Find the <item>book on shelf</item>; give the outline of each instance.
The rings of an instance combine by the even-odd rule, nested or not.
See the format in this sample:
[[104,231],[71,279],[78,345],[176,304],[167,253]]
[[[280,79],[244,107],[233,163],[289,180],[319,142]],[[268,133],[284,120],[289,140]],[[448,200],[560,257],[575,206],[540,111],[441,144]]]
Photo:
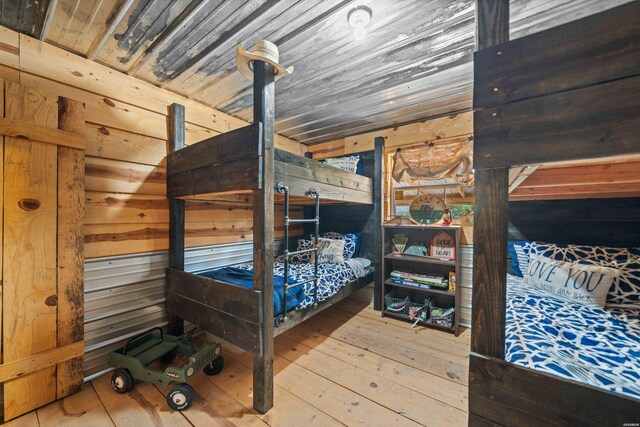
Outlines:
[[392,281],[395,280],[405,282],[400,284],[409,284],[421,285],[443,289],[447,289],[449,285],[448,280],[448,276],[437,276],[425,274],[409,273],[395,270],[390,273]]

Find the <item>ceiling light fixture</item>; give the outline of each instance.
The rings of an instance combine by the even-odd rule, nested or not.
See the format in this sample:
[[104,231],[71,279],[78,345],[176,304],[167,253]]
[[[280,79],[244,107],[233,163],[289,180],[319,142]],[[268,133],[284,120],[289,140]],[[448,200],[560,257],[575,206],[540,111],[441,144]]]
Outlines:
[[371,9],[364,6],[358,6],[350,11],[348,15],[348,19],[349,23],[354,29],[353,35],[356,40],[362,40],[366,37],[367,32],[365,28],[370,21],[372,14]]

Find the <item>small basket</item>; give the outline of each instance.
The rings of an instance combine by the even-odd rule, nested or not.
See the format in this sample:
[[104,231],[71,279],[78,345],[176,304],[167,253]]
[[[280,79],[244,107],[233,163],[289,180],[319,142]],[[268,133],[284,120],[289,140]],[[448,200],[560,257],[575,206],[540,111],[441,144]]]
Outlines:
[[391,291],[385,295],[385,310],[388,312],[405,317],[410,320],[417,320],[426,321],[429,317],[429,313],[431,305],[431,302],[428,298],[424,300],[423,304],[412,302],[408,296],[404,298],[394,298]]
[[391,291],[385,295],[385,305],[386,311],[388,311],[396,314],[401,315],[407,316],[410,301],[408,296],[404,298],[393,298]]
[[454,318],[455,310],[447,314],[434,314],[440,310],[445,311],[450,309],[446,309],[435,307],[433,307],[427,322],[435,325],[447,328],[451,328],[454,322]]

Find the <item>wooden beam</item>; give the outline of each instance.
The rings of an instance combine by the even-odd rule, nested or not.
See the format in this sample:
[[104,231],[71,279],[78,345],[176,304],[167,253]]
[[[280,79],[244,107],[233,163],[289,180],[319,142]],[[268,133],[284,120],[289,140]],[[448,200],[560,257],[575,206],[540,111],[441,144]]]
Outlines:
[[535,165],[531,166],[523,166],[511,168],[509,171],[509,193],[511,193],[523,183],[534,171],[538,169],[539,165]]
[[[475,178],[475,195],[476,199],[474,237],[473,282],[474,283],[472,321],[472,334],[471,351],[499,358],[504,358],[505,344],[505,323],[506,289],[508,222],[508,171],[507,167],[485,170],[476,165]],[[476,0],[476,32],[478,49],[484,49],[509,41],[509,2],[505,0]],[[474,148],[474,164],[477,158],[479,144],[476,137]],[[477,122],[474,118],[474,134],[477,134]]]
[[508,0],[476,0],[476,47],[478,51],[492,47],[509,41],[509,4]]
[[637,136],[640,132],[640,123],[637,119],[637,112],[640,108],[640,76],[633,77],[525,100],[500,106],[476,110],[474,120],[475,134],[474,168],[491,168],[593,158],[638,153]]
[[[59,145],[57,163],[57,189],[58,197],[57,232],[57,347],[78,343],[82,344],[84,337],[84,230],[83,226],[85,215],[85,155],[83,150]],[[85,117],[85,106],[81,102],[58,97],[58,127],[72,134],[81,136],[84,143]],[[56,395],[58,399],[79,391],[83,383],[83,357],[77,357],[57,365],[57,390]]]
[[254,106],[254,123],[262,123],[263,130],[260,145],[260,159],[261,163],[259,180],[262,184],[259,189],[255,189],[253,194],[254,200],[253,220],[254,234],[254,289],[262,292],[262,305],[260,309],[263,319],[260,328],[260,336],[262,344],[262,354],[253,356],[253,379],[254,409],[261,413],[265,413],[273,407],[274,387],[274,372],[273,368],[274,354],[273,267],[274,251],[273,247],[274,235],[274,157],[275,101],[274,69],[272,65],[261,61],[254,61],[254,82],[253,86]]
[[374,157],[373,184],[374,182],[373,193],[373,213],[372,217],[374,242],[373,241],[374,257],[373,261],[374,273],[374,297],[373,302],[374,310],[381,310],[383,302],[383,282],[384,280],[382,268],[383,261],[382,236],[382,228],[384,204],[383,201],[384,181],[383,183],[385,141],[383,137],[376,137],[374,141],[375,148]]
[[82,150],[86,149],[86,144],[84,135],[60,129],[55,129],[44,126],[40,126],[33,124],[27,124],[13,120],[4,118],[0,118],[0,134],[17,138],[28,139],[33,141],[42,142]]
[[519,188],[534,188],[564,186],[597,185],[603,185],[633,183],[640,182],[640,162],[630,162],[626,163],[603,164],[567,167],[554,167],[544,166],[539,168],[524,181]]
[[70,344],[48,350],[17,360],[5,363],[0,366],[0,382],[7,382],[21,377],[27,374],[48,368],[54,368],[57,364],[84,357],[84,344],[81,340]]
[[[4,159],[4,233],[3,252],[4,256],[3,291],[3,362],[12,362],[57,347],[57,155],[58,146],[6,136]],[[56,367],[50,367],[23,376],[4,385],[4,417],[8,420],[52,401],[56,399]],[[5,95],[5,116],[13,120],[54,128],[58,128],[58,111],[57,98],[36,89],[8,83]]]
[[640,63],[637,52],[640,41],[640,2],[631,2],[621,6],[525,37],[519,38],[505,45],[495,46],[475,54],[475,81],[474,104],[476,108],[485,108],[543,95],[567,91],[600,83],[640,75]]
[[472,354],[470,358],[470,369],[469,390],[470,394],[469,407],[470,412],[503,425],[531,426],[552,425],[574,425],[587,426],[620,425],[637,416],[640,411],[640,401],[632,398],[522,367],[498,359]]
[[188,171],[211,166],[216,166],[249,158],[255,158],[259,156],[259,143],[261,136],[262,126],[260,122],[248,126],[224,133],[207,139],[175,152],[169,153],[167,162],[170,170],[169,176]]
[[541,200],[549,196],[566,196],[566,198],[597,198],[599,194],[632,193],[636,193],[640,192],[640,181],[635,182],[625,183],[575,185],[577,184],[540,187],[520,187],[510,195],[510,198],[515,199]]
[[473,310],[471,351],[504,359],[506,293],[508,217],[508,171],[502,168],[487,170],[481,169],[475,171],[476,194],[474,234],[473,273]]
[[[180,270],[184,270],[185,228],[185,201],[173,198],[169,199],[169,267]],[[169,106],[168,110],[167,131],[169,139],[168,142],[169,153],[175,153],[185,148],[185,110],[184,106],[174,103]],[[168,329],[170,334],[180,336],[184,331],[184,321],[170,312],[169,315],[169,325]]]
[[[167,268],[167,287],[169,291],[199,302],[214,309],[255,324],[262,322],[259,306],[261,296],[259,292],[240,286],[221,282],[217,280],[189,273],[173,268]],[[217,333],[214,329],[211,333]]]

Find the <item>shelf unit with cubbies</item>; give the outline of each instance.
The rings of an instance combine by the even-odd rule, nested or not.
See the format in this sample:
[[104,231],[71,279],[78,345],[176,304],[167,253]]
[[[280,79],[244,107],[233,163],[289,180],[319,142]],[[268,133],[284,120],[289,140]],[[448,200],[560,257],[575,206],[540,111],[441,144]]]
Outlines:
[[[417,225],[383,225],[382,230],[383,259],[382,266],[383,270],[382,315],[402,319],[432,328],[448,331],[458,335],[460,328],[459,323],[460,319],[461,291],[460,281],[461,273],[461,227],[457,226]],[[411,319],[406,312],[400,312],[388,309],[384,297],[389,294],[396,300],[404,300],[407,296],[414,306],[422,305],[427,297],[432,302],[433,306],[441,308],[454,307],[452,326],[448,327],[432,323],[430,317],[425,320]],[[454,238],[455,246],[455,259],[444,259],[432,256],[425,256],[411,255],[403,253],[397,254],[392,240],[396,234],[404,234],[408,239],[405,250],[413,244],[423,243],[428,250],[432,238],[441,231],[445,231]],[[395,270],[412,274],[426,274],[445,277],[450,272],[455,272],[456,282],[455,290],[435,288],[427,288],[391,282],[391,272]]]

